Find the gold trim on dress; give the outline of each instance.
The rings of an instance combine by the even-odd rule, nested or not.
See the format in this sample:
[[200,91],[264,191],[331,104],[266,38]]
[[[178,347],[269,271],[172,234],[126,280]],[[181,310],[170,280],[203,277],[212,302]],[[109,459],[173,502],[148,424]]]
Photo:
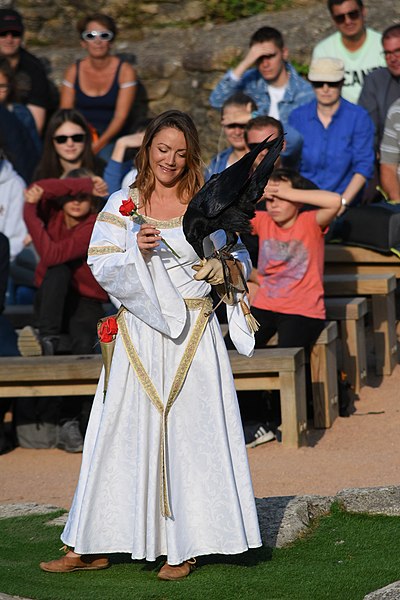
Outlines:
[[168,479],[166,459],[168,452],[167,446],[168,438],[168,430],[167,426],[169,413],[183,385],[209,318],[212,307],[212,301],[210,297],[184,300],[188,310],[201,310],[197,318],[177,369],[165,407],[156,389],[143,365],[130,337],[124,316],[126,309],[121,312],[118,318],[118,323],[124,345],[130,362],[146,394],[159,413],[162,419],[161,426],[160,455],[160,496],[161,512],[164,517],[172,517],[169,500],[168,487]]
[[[167,220],[163,220],[155,219],[149,216],[140,214],[138,211],[138,214],[131,217],[132,221],[139,225],[143,223],[149,223],[160,229],[170,229],[179,227],[182,225],[183,215],[172,219]],[[137,188],[130,188],[129,196],[139,209],[139,193]]]
[[115,253],[120,253],[125,252],[124,250],[117,246],[113,245],[108,245],[110,246],[90,246],[88,250],[88,256],[99,255]]
[[121,217],[112,213],[105,211],[101,212],[97,215],[96,221],[100,222],[104,222],[115,225],[124,229],[127,229],[127,224],[125,220]]

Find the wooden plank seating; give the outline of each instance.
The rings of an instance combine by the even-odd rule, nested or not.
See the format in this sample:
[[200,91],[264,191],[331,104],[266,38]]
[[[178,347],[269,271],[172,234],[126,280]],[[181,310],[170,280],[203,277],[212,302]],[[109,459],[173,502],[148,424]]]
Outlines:
[[378,375],[391,375],[397,360],[397,347],[395,321],[395,297],[396,279],[393,274],[362,274],[358,275],[342,274],[324,276],[325,297],[340,296],[366,296],[371,297],[372,309],[372,321],[376,360],[376,371]]
[[310,361],[313,399],[314,417],[314,428],[330,428],[337,417],[339,413],[338,396],[336,342],[338,334],[336,321],[332,321],[327,323],[311,350]]
[[[336,343],[338,332],[336,322],[328,322],[313,346],[310,356],[310,365],[312,386],[314,417],[314,428],[330,428],[338,415],[338,397],[337,374]],[[268,346],[273,346],[277,344],[277,335],[275,335],[268,341]]]
[[[281,391],[282,445],[286,447],[298,447],[306,444],[306,431],[307,427],[306,408],[304,350],[300,348],[281,349],[277,348],[268,348],[255,351],[254,355],[250,358],[240,355],[235,351],[228,351],[237,390],[273,390],[277,389]],[[101,355],[83,355],[81,356],[47,356],[27,358],[0,358],[0,397],[78,395],[92,395],[95,391],[102,364]]]
[[384,274],[393,273],[398,280],[400,277],[400,260],[395,254],[385,254],[364,248],[354,246],[350,246],[335,244],[325,244],[325,265],[324,272],[328,274]]
[[338,366],[347,374],[347,380],[358,395],[362,386],[365,385],[367,373],[366,342],[364,317],[367,312],[367,299],[362,297],[346,298],[338,298],[325,298],[326,316],[328,320],[337,321],[339,325],[339,341],[341,348],[341,364]]

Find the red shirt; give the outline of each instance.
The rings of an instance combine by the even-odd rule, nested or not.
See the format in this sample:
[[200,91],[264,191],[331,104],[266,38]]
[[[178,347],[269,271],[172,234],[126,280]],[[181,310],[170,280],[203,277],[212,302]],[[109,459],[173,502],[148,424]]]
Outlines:
[[252,221],[253,230],[259,237],[258,271],[260,286],[252,303],[255,307],[280,313],[300,315],[314,318],[325,319],[323,280],[324,258],[324,234],[316,220],[316,210],[300,212],[295,223],[287,229],[278,226],[266,211],[256,211],[256,215]]
[[[51,200],[68,195],[74,196],[79,193],[92,194],[93,184],[90,178],[82,178],[78,179],[54,179],[42,180],[37,182],[45,191],[39,205],[26,203],[24,207],[24,217],[35,248],[39,254],[40,260],[35,273],[35,284],[40,287],[48,267],[69,262],[71,263],[72,275],[72,286],[81,296],[95,299],[102,302],[108,302],[108,295],[94,278],[87,264],[87,253],[92,232],[96,219],[97,214],[90,214],[82,221],[72,228],[68,229],[65,223],[63,211]],[[39,217],[38,211],[43,212],[43,218]]]

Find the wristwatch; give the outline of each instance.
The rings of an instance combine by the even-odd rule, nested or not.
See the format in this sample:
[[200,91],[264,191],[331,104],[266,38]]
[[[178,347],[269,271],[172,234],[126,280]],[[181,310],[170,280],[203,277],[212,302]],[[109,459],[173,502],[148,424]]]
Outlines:
[[341,197],[341,205],[346,208],[348,207],[348,201],[343,197]]

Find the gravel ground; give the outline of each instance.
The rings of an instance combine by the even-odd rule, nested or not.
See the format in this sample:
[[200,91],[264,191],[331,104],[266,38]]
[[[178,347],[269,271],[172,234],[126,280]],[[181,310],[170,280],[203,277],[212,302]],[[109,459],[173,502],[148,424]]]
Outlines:
[[[338,418],[330,430],[311,430],[309,434],[309,446],[298,449],[285,449],[276,440],[248,451],[256,497],[311,494],[330,495],[348,487],[370,487],[400,484],[399,432],[400,428],[400,365],[397,365],[392,375],[381,380],[370,378],[369,385],[362,389],[359,400],[355,404],[355,411],[349,418]],[[0,458],[0,503],[35,502],[69,508],[79,473],[81,454],[69,454],[58,449],[38,450],[18,448]]]

